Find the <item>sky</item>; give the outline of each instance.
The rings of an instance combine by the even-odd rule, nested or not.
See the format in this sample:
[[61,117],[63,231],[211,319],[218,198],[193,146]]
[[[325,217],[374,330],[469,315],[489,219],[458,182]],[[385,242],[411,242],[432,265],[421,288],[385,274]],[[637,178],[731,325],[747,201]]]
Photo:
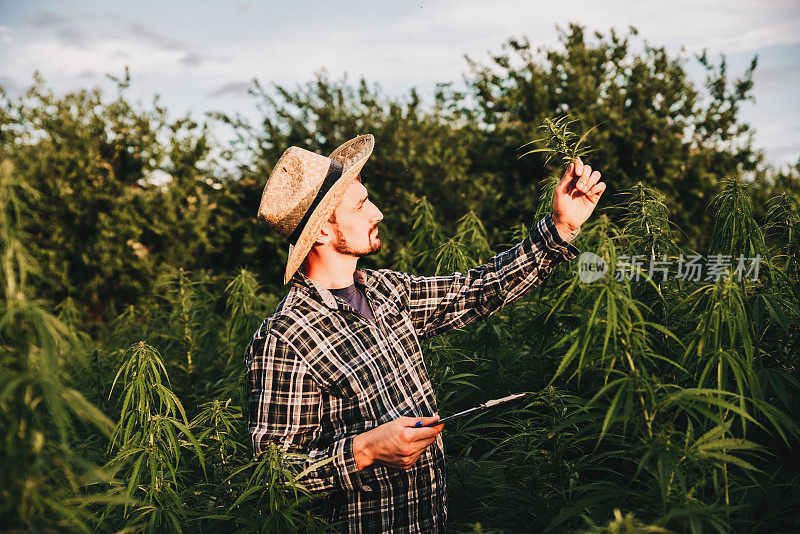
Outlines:
[[149,105],[156,93],[174,118],[188,113],[200,121],[208,110],[239,114],[256,121],[259,117],[254,98],[246,93],[255,78],[264,86],[274,83],[290,88],[309,81],[323,68],[333,80],[345,76],[353,84],[363,77],[392,97],[406,95],[413,86],[424,97],[431,98],[437,82],[461,83],[469,69],[464,55],[486,64],[510,37],[527,38],[534,47],[558,47],[558,29],[576,23],[585,26],[587,36],[596,31],[607,34],[612,27],[624,34],[631,25],[639,30],[639,41],[688,57],[687,70],[697,84],[703,84],[702,70],[692,56],[705,49],[714,61],[726,55],[731,78],[742,75],[755,54],[760,58],[754,77],[754,101],[743,104],[740,117],[755,128],[755,146],[764,149],[767,161],[781,168],[800,159],[800,0],[541,1],[537,0],[385,1],[249,1],[149,1],[122,3],[86,1],[0,0],[0,85],[12,96],[20,95],[31,85],[34,71],[39,71],[48,86],[59,92],[98,86],[114,94],[106,73],[121,77],[127,64],[132,75],[129,95]]

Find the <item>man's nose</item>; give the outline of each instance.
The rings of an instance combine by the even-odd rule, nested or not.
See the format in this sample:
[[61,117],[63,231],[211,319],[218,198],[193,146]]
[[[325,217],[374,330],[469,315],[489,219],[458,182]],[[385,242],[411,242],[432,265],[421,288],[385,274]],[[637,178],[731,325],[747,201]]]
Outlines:
[[376,206],[375,208],[376,214],[375,218],[376,222],[381,222],[384,217],[381,211]]

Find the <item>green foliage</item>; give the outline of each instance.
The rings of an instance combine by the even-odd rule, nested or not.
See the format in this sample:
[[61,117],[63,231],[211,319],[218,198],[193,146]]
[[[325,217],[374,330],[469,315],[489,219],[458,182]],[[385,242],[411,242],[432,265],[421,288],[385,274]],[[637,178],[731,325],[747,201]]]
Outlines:
[[411,238],[408,246],[402,250],[398,260],[395,264],[394,268],[405,271],[418,271],[424,266],[430,265],[435,257],[436,250],[443,246],[445,240],[442,229],[436,219],[433,207],[426,197],[422,197],[413,210],[411,216],[413,223],[411,229]]
[[627,193],[620,195],[626,198],[626,205],[625,214],[622,218],[622,234],[628,236],[627,246],[632,254],[644,254],[661,259],[665,255],[671,255],[682,251],[676,246],[673,234],[675,225],[669,220],[669,211],[664,194],[653,188],[646,185],[639,181]]
[[169,389],[166,370],[158,351],[141,342],[128,349],[123,357],[126,363],[120,369],[112,384],[112,393],[118,379],[122,378],[123,389],[120,416],[112,443],[118,450],[107,466],[125,481],[120,485],[126,496],[138,502],[130,514],[126,505],[125,519],[137,529],[149,532],[169,530],[180,532],[188,517],[179,493],[179,487],[183,485],[179,470],[183,446],[190,446],[197,455],[201,466],[205,470],[204,458],[200,445],[189,428],[185,410],[176,395]]
[[719,194],[712,200],[712,206],[715,211],[715,220],[714,231],[711,236],[709,246],[710,251],[731,255],[735,257],[742,255],[750,257],[759,254],[766,257],[767,252],[762,231],[754,219],[749,195],[746,191],[746,187],[738,177],[723,178]]
[[[208,155],[207,131],[186,118],[170,123],[165,110],[154,103],[152,110],[138,110],[123,97],[128,81],[120,82],[117,99],[105,102],[99,90],[84,90],[60,97],[45,88],[43,80],[37,75],[31,88],[16,103],[5,99],[0,108],[0,127],[3,157],[12,162],[23,183],[38,193],[22,199],[28,210],[38,215],[26,221],[24,230],[33,236],[36,247],[32,251],[43,272],[36,285],[39,294],[58,303],[71,296],[83,314],[98,321],[114,315],[114,308],[136,301],[139,295],[149,293],[155,272],[170,265],[193,266],[196,258],[208,249],[207,229],[213,208],[208,199],[214,180],[199,168]],[[165,176],[170,179],[162,186],[156,181]]]
[[[251,532],[285,534],[296,532],[331,532],[333,527],[339,525],[327,525],[317,517],[307,511],[307,504],[314,498],[296,480],[302,476],[289,468],[284,454],[273,445],[269,445],[261,456],[232,472],[232,477],[237,477],[241,480],[237,485],[238,497],[232,505],[226,517],[234,518],[239,526],[236,532]],[[327,459],[313,464],[308,469],[313,469],[331,460]]]
[[607,525],[602,526],[594,524],[591,520],[587,518],[592,527],[588,530],[584,530],[578,531],[582,534],[670,534],[672,531],[663,528],[655,525],[645,525],[640,521],[635,518],[634,514],[628,513],[623,516],[619,509],[614,509],[614,519],[609,521]]
[[[766,218],[768,222],[767,229],[773,232],[775,237],[774,246],[770,253],[774,260],[783,262],[782,268],[777,271],[780,284],[784,286],[785,290],[794,296],[795,303],[800,303],[800,197],[785,190],[769,200]],[[779,276],[782,272],[786,276]]]
[[561,163],[567,165],[579,158],[583,158],[595,150],[582,146],[591,130],[586,131],[580,138],[575,132],[570,130],[570,126],[578,120],[570,120],[566,117],[561,117],[554,120],[546,118],[540,128],[544,136],[523,146],[527,146],[534,143],[543,142],[546,146],[542,148],[529,150],[523,153],[520,157],[535,153],[543,152],[548,154],[545,160],[545,165],[555,158]]
[[107,475],[80,455],[74,448],[75,429],[82,424],[90,425],[107,438],[114,427],[113,423],[78,391],[68,386],[65,361],[81,357],[82,348],[78,336],[63,322],[49,312],[45,303],[33,298],[29,283],[31,278],[40,274],[28,251],[29,236],[23,230],[26,211],[21,198],[32,191],[20,179],[10,162],[3,160],[0,164],[0,275],[3,282],[0,303],[0,454],[4,466],[0,473],[0,520],[5,528],[22,531],[44,531],[65,529],[88,532],[97,518],[83,507],[88,503],[107,500],[108,495],[89,493],[91,484],[107,480]]

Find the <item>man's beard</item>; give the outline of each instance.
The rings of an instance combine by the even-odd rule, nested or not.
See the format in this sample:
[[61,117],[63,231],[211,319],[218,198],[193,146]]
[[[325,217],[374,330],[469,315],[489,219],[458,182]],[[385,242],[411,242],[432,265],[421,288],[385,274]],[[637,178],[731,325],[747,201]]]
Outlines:
[[336,238],[335,242],[333,244],[333,249],[341,254],[349,255],[359,257],[369,256],[375,254],[381,250],[382,244],[382,240],[379,239],[375,240],[372,239],[372,234],[375,229],[373,228],[369,234],[369,244],[364,248],[357,248],[353,246],[348,241],[340,230],[338,226],[334,226],[334,231]]

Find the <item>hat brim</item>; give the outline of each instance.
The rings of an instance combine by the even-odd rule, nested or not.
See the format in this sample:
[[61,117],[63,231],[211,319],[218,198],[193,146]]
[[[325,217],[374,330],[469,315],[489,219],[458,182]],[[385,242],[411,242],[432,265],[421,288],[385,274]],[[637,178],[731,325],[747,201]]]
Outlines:
[[[370,133],[354,138],[340,146],[331,154],[330,158],[342,161],[344,170],[341,176],[324,196],[312,213],[303,230],[294,245],[290,245],[283,284],[288,284],[312,247],[323,224],[328,220],[335,209],[341,202],[346,192],[356,179],[359,173],[371,155],[374,148],[374,138]],[[358,158],[353,161],[346,161],[345,155],[350,147],[364,142],[366,146],[359,151]]]

